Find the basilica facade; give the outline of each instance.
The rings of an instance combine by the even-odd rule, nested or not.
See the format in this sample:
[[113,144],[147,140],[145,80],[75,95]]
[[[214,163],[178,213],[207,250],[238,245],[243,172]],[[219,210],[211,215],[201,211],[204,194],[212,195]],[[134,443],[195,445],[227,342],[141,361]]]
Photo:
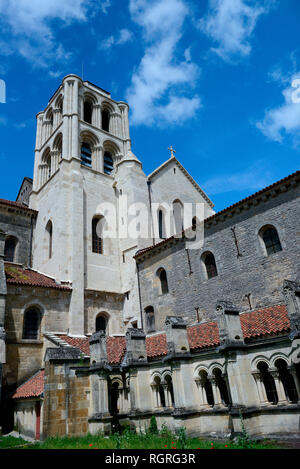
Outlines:
[[67,75],[43,111],[38,114],[33,179],[25,177],[15,202],[0,198],[0,346],[1,422],[3,433],[15,429],[38,440],[57,435],[81,435],[100,432],[108,433],[128,424],[137,431],[148,427],[151,416],[155,414],[159,426],[165,425],[174,430],[184,426],[190,435],[229,437],[245,428],[252,437],[299,437],[300,399],[300,336],[299,171],[217,213],[210,199],[177,159],[172,148],[170,158],[148,176],[144,173],[142,163],[131,149],[127,103],[115,101],[108,92],[75,75]]

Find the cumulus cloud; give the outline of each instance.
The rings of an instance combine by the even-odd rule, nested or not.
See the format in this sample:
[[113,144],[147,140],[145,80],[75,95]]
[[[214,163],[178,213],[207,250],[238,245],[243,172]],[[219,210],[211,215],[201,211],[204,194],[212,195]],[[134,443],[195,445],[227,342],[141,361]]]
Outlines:
[[116,36],[110,36],[102,41],[98,46],[98,48],[104,50],[108,50],[112,48],[114,46],[122,45],[131,41],[133,36],[132,32],[127,29],[121,29],[118,35]]
[[264,2],[253,0],[210,0],[209,9],[207,16],[201,19],[199,23],[199,28],[219,46],[211,49],[224,60],[229,60],[234,56],[247,56],[251,51],[250,39],[259,17],[264,13],[267,13],[273,2]]
[[5,32],[9,46],[4,50],[0,48],[0,55],[7,55],[16,52],[35,65],[42,67],[49,67],[52,63],[56,63],[62,61],[66,62],[70,58],[70,54],[65,51],[62,44],[58,43],[55,36],[53,24],[68,25],[75,21],[80,22],[86,21],[91,7],[97,8],[102,4],[95,0],[4,0],[0,0],[0,26],[3,32]]
[[[282,142],[285,136],[288,135],[293,136],[295,144],[300,144],[300,104],[299,100],[300,96],[300,71],[292,75],[289,80],[289,84],[282,90],[283,99],[283,103],[276,107],[267,110],[263,120],[256,123],[257,128],[267,137],[271,140],[277,142]],[[280,81],[286,84],[287,80],[284,76],[279,75]]]
[[208,194],[213,195],[246,190],[257,191],[269,185],[274,181],[271,172],[266,167],[265,163],[259,160],[258,162],[245,171],[235,173],[225,174],[210,179],[205,182],[201,186]]
[[183,0],[130,0],[130,11],[132,19],[142,28],[142,33],[145,44],[144,55],[138,67],[132,76],[131,85],[127,91],[127,99],[132,109],[132,123],[150,125],[164,122],[173,123],[193,116],[202,104],[198,96],[191,96],[191,90],[196,81],[199,71],[197,65],[191,62],[189,57],[184,60],[179,60],[178,45],[182,35],[183,25],[189,11]]

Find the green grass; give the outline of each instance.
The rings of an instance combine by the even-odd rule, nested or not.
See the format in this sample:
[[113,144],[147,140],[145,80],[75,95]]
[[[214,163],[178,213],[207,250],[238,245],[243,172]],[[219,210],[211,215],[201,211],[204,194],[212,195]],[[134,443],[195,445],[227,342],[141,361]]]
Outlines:
[[[0,448],[23,449],[166,449],[198,449],[241,449],[244,447],[237,443],[208,440],[193,438],[180,439],[180,436],[167,432],[155,435],[150,433],[140,435],[131,433],[125,431],[123,435],[117,435],[106,437],[102,435],[89,435],[82,437],[63,437],[49,438],[43,442],[31,443],[26,441],[21,438],[7,437],[0,437]],[[273,442],[267,440],[260,442],[250,442],[245,449],[275,449],[279,447]]]

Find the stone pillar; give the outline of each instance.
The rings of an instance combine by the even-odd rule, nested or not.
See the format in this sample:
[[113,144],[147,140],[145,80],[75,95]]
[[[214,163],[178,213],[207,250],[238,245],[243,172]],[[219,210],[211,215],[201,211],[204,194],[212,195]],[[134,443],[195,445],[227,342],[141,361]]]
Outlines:
[[178,411],[185,408],[185,399],[184,392],[182,384],[181,371],[181,366],[180,362],[173,362],[172,371],[172,378],[174,397],[174,409]]
[[277,393],[278,397],[278,404],[288,404],[288,400],[287,400],[283,384],[280,378],[280,375],[278,370],[272,370],[270,369],[269,371],[272,376],[274,380]]
[[297,372],[293,365],[292,366],[288,367],[288,369],[293,377],[298,396],[298,402],[300,402],[300,384]]
[[93,151],[92,166],[96,171],[103,172],[103,147],[100,145],[98,145],[94,147]]
[[101,108],[101,104],[98,103],[93,106],[93,125],[99,129],[103,128],[102,127],[102,117]]
[[257,372],[252,372],[252,375],[255,381],[257,388],[259,399],[261,405],[267,405],[269,404],[266,393],[265,388],[261,374],[258,370]]
[[182,317],[171,316],[167,316],[165,323],[165,327],[167,339],[168,351],[168,355],[181,356],[185,356],[190,355],[190,350],[187,333],[187,325]]
[[292,340],[300,336],[300,283],[287,280],[285,280],[283,286],[283,294],[285,298],[288,313],[291,325],[291,332],[290,337]]
[[210,407],[208,403],[206,394],[205,385],[205,379],[203,379],[199,377],[200,378],[196,378],[195,382],[199,391],[200,399],[200,408],[208,408]]
[[37,125],[36,142],[36,149],[40,149],[40,148],[42,144],[42,138],[43,120],[43,114],[42,112],[37,114]]
[[127,351],[126,356],[126,360],[127,364],[136,364],[147,363],[146,340],[145,332],[141,329],[133,328],[128,328],[126,334],[126,349]]
[[106,335],[104,331],[100,331],[93,334],[92,335],[89,341],[90,345],[90,356],[91,364],[98,364],[96,365],[103,364],[107,364],[108,361],[107,356],[106,339]]
[[223,405],[219,388],[217,384],[217,379],[213,376],[209,376],[208,379],[210,380],[212,387],[213,394],[214,400],[214,406],[219,407],[223,407]]
[[239,312],[237,308],[230,302],[226,301],[218,301],[216,307],[216,311],[219,330],[220,338],[220,345],[219,350],[222,350],[226,348],[240,348],[244,346],[244,340],[240,321]]
[[137,412],[139,410],[139,406],[138,385],[138,373],[137,369],[133,368],[131,369],[130,370],[130,412],[133,413]]

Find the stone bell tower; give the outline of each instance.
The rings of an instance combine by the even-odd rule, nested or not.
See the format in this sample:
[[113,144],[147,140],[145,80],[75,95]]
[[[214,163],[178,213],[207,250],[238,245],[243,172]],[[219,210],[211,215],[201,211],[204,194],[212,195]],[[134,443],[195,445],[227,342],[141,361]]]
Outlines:
[[[132,158],[128,116],[129,107],[126,103],[113,100],[108,92],[75,75],[68,75],[50,100],[45,110],[38,113],[33,186],[33,190],[30,199],[30,207],[38,211],[33,250],[33,268],[71,286],[72,295],[69,313],[69,334],[74,335],[84,335],[84,295],[86,289],[103,292],[110,291],[124,293],[120,271],[122,254],[118,238],[103,241],[100,254],[94,250],[92,234],[92,223],[94,218],[104,216],[98,209],[104,201],[114,204],[117,212],[119,195],[117,176],[121,162],[131,160],[125,164],[130,167]],[[141,170],[141,164],[138,162],[133,165],[138,168],[137,179],[145,181],[145,195],[146,193],[146,177]],[[129,245],[125,249],[129,249],[133,246]]]

